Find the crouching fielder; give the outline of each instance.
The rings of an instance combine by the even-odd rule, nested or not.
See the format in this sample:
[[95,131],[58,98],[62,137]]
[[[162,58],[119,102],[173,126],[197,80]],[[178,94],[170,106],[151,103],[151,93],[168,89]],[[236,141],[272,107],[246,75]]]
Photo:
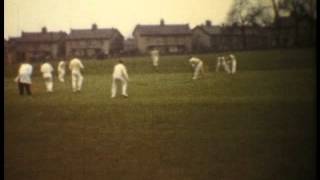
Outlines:
[[81,69],[84,69],[84,67],[81,61],[77,58],[73,58],[70,62],[69,64],[69,68],[71,72],[72,88],[73,92],[80,92],[82,88],[83,81],[83,77],[81,73]]
[[117,91],[117,83],[119,83],[120,82],[122,86],[122,96],[127,97],[128,97],[127,90],[127,89],[129,78],[125,65],[124,65],[122,60],[119,60],[117,64],[114,67],[112,77],[111,97],[111,98],[115,98]]
[[195,57],[191,57],[189,60],[189,62],[193,68],[194,70],[194,74],[192,78],[194,80],[198,79],[200,75],[203,76],[204,74],[203,63],[200,59]]
[[54,70],[51,64],[47,62],[45,62],[45,63],[41,65],[40,70],[42,74],[43,78],[44,79],[47,92],[53,92],[53,80],[52,73]]
[[60,61],[57,68],[58,74],[58,78],[60,82],[64,82],[64,78],[66,69],[66,65],[65,61]]

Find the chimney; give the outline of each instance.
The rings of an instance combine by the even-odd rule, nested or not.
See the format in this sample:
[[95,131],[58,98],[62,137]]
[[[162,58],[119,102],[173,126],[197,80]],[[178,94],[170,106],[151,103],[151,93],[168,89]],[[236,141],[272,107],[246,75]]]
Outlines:
[[47,33],[47,28],[46,27],[42,27],[42,31],[43,35],[45,33]]
[[207,27],[211,27],[212,25],[211,21],[210,20],[206,20],[205,24]]
[[98,29],[97,24],[94,23],[92,26],[92,30],[97,30]]
[[163,26],[164,26],[165,23],[163,19],[160,20],[160,25]]

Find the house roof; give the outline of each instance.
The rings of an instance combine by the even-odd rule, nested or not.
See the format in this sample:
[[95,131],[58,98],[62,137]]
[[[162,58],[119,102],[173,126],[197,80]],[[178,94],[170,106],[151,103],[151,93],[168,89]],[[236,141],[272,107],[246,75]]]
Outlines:
[[136,26],[134,31],[133,34],[136,32],[143,36],[151,36],[158,35],[162,36],[167,35],[191,35],[192,33],[190,29],[188,24],[178,24],[176,25],[138,25]]
[[17,38],[11,38],[18,42],[56,42],[60,40],[66,36],[67,34],[64,32],[29,32],[22,32],[22,36]]
[[223,26],[221,29],[221,34],[226,35],[241,35],[241,28],[237,26]]
[[134,43],[136,41],[132,38],[127,38],[129,39],[125,39],[124,42],[125,43]]
[[118,30],[113,28],[105,28],[101,29],[71,29],[71,31],[67,39],[71,40],[80,39],[110,39],[117,33],[118,33],[122,36]]
[[194,29],[198,28],[205,32],[206,34],[211,35],[216,35],[221,34],[222,30],[222,27],[220,26],[214,26],[202,25],[200,26],[196,26]]
[[202,26],[202,29],[208,33],[212,35],[220,34],[221,32],[221,28],[222,30],[221,26]]

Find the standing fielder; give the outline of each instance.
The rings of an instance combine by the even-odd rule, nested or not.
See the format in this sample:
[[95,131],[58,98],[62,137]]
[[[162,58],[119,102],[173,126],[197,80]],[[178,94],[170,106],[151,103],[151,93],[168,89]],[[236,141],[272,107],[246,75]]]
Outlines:
[[45,63],[41,65],[40,70],[43,76],[43,80],[44,79],[47,92],[53,92],[53,80],[52,73],[54,70],[52,66],[49,62],[45,62]]
[[60,61],[57,68],[58,74],[58,78],[60,82],[64,82],[64,78],[66,69],[66,65],[65,61],[61,60],[63,61]]
[[201,75],[203,76],[204,74],[203,63],[200,59],[195,57],[191,57],[189,60],[189,62],[194,69],[194,74],[192,78],[194,80],[198,79],[200,74]]
[[31,92],[31,87],[30,87],[32,83],[31,79],[32,71],[33,73],[33,68],[31,64],[30,64],[27,59],[26,62],[21,64],[19,68],[17,77],[15,78],[15,82],[19,83],[18,84],[19,93],[20,95],[24,95],[24,91],[25,89],[28,95],[29,95],[33,94]]
[[230,59],[231,69],[231,74],[235,74],[236,73],[237,63],[235,56],[232,54],[229,55]]
[[152,61],[154,69],[157,71],[159,64],[159,51],[158,50],[154,48],[154,49],[150,51]]
[[219,72],[219,70],[222,64],[222,57],[218,56],[217,59],[216,68],[216,72]]
[[127,89],[129,78],[125,65],[124,65],[122,60],[119,60],[117,64],[114,67],[112,77],[111,97],[111,98],[115,98],[117,91],[117,83],[121,82],[122,88],[122,96],[127,97],[128,97],[127,90]]
[[216,68],[216,72],[219,72],[220,67],[223,66],[224,70],[229,74],[231,73],[231,71],[226,60],[224,56],[220,56],[222,57],[218,57],[217,60]]
[[69,64],[69,68],[71,72],[72,86],[73,93],[74,92],[80,92],[82,88],[83,81],[83,77],[81,73],[81,69],[84,69],[84,67],[81,61],[77,58],[73,58],[70,62]]

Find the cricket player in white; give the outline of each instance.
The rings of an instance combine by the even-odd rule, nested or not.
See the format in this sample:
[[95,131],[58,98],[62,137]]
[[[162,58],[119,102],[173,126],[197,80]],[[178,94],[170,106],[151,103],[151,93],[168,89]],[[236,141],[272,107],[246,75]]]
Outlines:
[[69,68],[71,72],[72,88],[73,92],[80,92],[82,88],[83,80],[84,79],[81,73],[81,69],[84,69],[84,67],[81,61],[77,58],[73,58],[70,62],[69,64]]
[[53,92],[53,78],[52,73],[54,70],[52,66],[49,62],[45,62],[45,63],[41,65],[40,70],[43,76],[43,80],[44,79],[47,92]]
[[232,54],[229,55],[230,59],[231,69],[231,74],[235,74],[236,73],[237,63],[235,56]]
[[156,71],[159,65],[159,51],[156,49],[152,49],[154,50],[150,50],[152,51],[150,52],[153,65]]
[[58,72],[58,78],[60,82],[64,82],[64,78],[66,70],[66,65],[65,61],[60,61],[58,64],[57,70]]
[[118,60],[120,61],[114,66],[112,77],[111,97],[111,98],[115,98],[117,91],[117,82],[121,82],[122,86],[122,96],[127,97],[128,97],[127,90],[127,89],[129,78],[125,65],[124,65],[122,60]]
[[20,95],[24,95],[24,91],[25,89],[28,95],[29,95],[33,94],[31,92],[31,87],[30,87],[32,83],[31,78],[31,74],[32,76],[33,69],[32,65],[28,63],[28,60],[26,60],[26,63],[22,63],[19,68],[17,77],[15,78],[15,82],[19,83],[18,84],[19,93]]
[[217,57],[216,70],[216,72],[219,72],[219,70],[222,64],[222,60],[221,57]]
[[189,62],[194,69],[194,74],[192,78],[194,80],[195,80],[199,78],[200,74],[203,75],[204,75],[203,63],[200,59],[195,57],[191,57],[189,60]]
[[227,62],[224,56],[220,56],[222,57],[218,57],[217,59],[216,72],[218,72],[221,66],[223,67],[225,71],[229,74],[231,73],[231,71]]

